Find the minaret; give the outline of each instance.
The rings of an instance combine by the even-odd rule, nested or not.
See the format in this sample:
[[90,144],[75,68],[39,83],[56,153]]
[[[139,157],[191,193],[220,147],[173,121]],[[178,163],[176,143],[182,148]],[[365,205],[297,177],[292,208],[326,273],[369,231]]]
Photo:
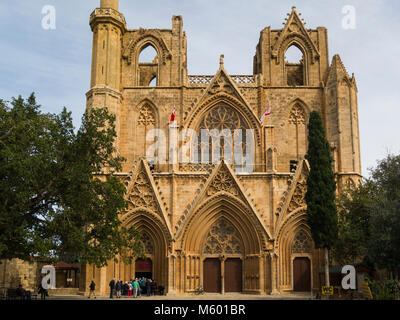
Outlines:
[[[118,10],[118,0],[101,0],[100,5],[90,16],[90,25],[93,32],[92,64],[91,77],[91,88],[87,95],[87,109],[96,108],[107,107],[110,113],[116,114],[116,128],[118,136],[120,131],[120,109],[122,101],[120,78],[121,80],[122,38],[127,29],[124,16]],[[119,151],[118,142],[116,146]]]
[[[120,130],[121,106],[123,98],[121,92],[121,85],[120,81],[121,73],[122,47],[122,40],[123,36],[127,30],[124,16],[118,10],[118,0],[100,0],[100,7],[94,10],[90,17],[90,26],[93,32],[92,64],[91,77],[91,87],[87,94],[87,109],[107,107],[110,113],[114,114],[116,117],[115,125],[118,137],[120,136]],[[92,265],[83,265],[81,269],[81,278],[80,291],[86,291],[92,279],[96,279],[97,290],[99,290],[101,294],[105,294],[107,289],[107,267],[96,268]],[[117,137],[115,145],[118,152],[120,151],[119,139]],[[104,168],[104,172],[107,173],[107,168]]]
[[101,0],[100,8],[110,8],[118,11],[119,1],[120,0]]

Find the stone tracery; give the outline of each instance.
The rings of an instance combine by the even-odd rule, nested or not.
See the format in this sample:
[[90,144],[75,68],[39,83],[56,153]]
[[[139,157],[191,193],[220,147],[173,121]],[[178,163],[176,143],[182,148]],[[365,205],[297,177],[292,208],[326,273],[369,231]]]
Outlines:
[[312,251],[312,246],[311,241],[307,234],[302,230],[300,230],[297,234],[294,240],[292,247],[292,253],[311,253]]
[[243,254],[243,249],[241,244],[240,237],[237,232],[235,228],[228,222],[225,219],[221,219],[212,227],[208,234],[205,246],[203,252],[205,254]]
[[139,112],[138,123],[139,126],[144,126],[155,125],[155,118],[154,113],[152,109],[149,105],[145,104],[140,110]]
[[147,254],[153,254],[154,250],[154,247],[153,242],[149,236],[146,232],[142,232],[142,235],[140,240],[143,250],[144,253]]
[[296,104],[292,109],[290,113],[289,119],[289,123],[294,124],[305,124],[305,114],[304,110],[300,105]]

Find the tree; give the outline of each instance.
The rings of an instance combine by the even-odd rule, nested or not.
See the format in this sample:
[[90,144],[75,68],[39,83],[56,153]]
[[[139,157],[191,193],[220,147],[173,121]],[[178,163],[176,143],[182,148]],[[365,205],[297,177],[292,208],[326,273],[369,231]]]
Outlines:
[[386,268],[390,273],[392,277],[398,278],[398,272],[400,268],[400,155],[397,156],[389,154],[386,158],[379,162],[377,167],[371,170],[371,178],[376,187],[376,200],[371,215],[369,227],[369,231],[371,236],[368,245],[368,255],[378,268]]
[[338,199],[338,237],[333,250],[335,260],[341,264],[353,264],[368,260],[369,243],[371,239],[372,235],[370,231],[370,225],[372,213],[376,206],[377,196],[377,189],[373,181],[366,179],[363,183],[357,186],[351,186],[343,190]]
[[310,165],[310,173],[307,179],[307,190],[305,198],[307,205],[307,222],[311,229],[311,233],[316,247],[324,249],[325,267],[325,278],[326,286],[329,286],[329,250],[333,247],[338,234],[338,220],[335,191],[336,187],[332,165],[333,161],[329,144],[326,138],[322,120],[318,112],[311,112],[308,128],[308,141],[309,145],[308,150],[307,159]]
[[[95,109],[83,115],[81,128],[75,133],[72,121],[71,114],[65,109],[58,115],[41,112],[33,94],[26,101],[20,97],[9,102],[0,100],[0,258],[15,258],[28,259],[33,255],[55,260],[63,256],[74,256],[82,263],[93,263],[100,267],[120,253],[125,260],[130,260],[135,253],[140,253],[139,234],[135,229],[122,226],[118,216],[128,207],[124,197],[125,187],[113,173],[119,170],[124,159],[116,155],[114,144],[116,133],[114,125],[115,117],[109,114],[106,109]],[[106,167],[109,174],[102,174]]]
[[362,184],[355,188],[345,191],[339,198],[339,236],[334,248],[335,258],[340,263],[353,263],[362,261],[381,269],[387,269],[394,278],[398,278],[398,272],[400,265],[400,156],[388,155],[385,159],[379,162],[376,168],[370,169],[371,179],[365,179]]

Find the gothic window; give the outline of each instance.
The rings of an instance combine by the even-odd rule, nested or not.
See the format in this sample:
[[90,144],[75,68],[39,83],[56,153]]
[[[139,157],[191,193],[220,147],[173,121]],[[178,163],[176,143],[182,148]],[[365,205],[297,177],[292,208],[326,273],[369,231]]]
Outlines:
[[236,230],[230,223],[223,219],[221,219],[212,227],[207,236],[206,244],[203,253],[206,254],[243,254],[243,251],[241,243],[240,238]]
[[293,45],[288,48],[285,54],[285,70],[287,85],[290,86],[302,86],[305,84],[304,77],[304,56],[301,50],[297,46]]
[[[235,148],[239,148],[243,156],[246,151],[246,130],[248,127],[243,119],[235,110],[224,104],[220,104],[206,113],[201,122],[198,129],[199,135],[199,162],[206,163],[216,163],[219,159],[224,158],[229,163],[233,163]],[[202,140],[202,130],[208,130],[210,137]],[[218,150],[215,146],[219,144],[219,154],[217,154]],[[235,131],[237,129],[241,129],[243,130]]]
[[311,253],[312,251],[312,244],[310,239],[306,233],[302,230],[297,233],[292,246],[292,253]]
[[153,243],[151,239],[147,233],[145,232],[143,232],[140,240],[143,250],[144,253],[147,254],[153,254],[154,252],[154,248]]
[[[136,132],[136,138],[134,139],[136,147],[135,149],[138,156],[146,156],[147,148],[152,144],[147,142],[146,138],[149,133],[152,129],[156,129],[157,121],[156,115],[152,106],[145,102],[139,109],[136,114],[137,120],[137,125],[135,130]],[[151,159],[146,159],[150,162],[151,162]]]
[[298,162],[301,157],[306,154],[307,147],[306,124],[306,114],[304,109],[300,104],[295,104],[292,108],[289,115],[288,124],[289,122],[288,131],[288,144],[289,149],[288,152],[291,158],[296,158]]

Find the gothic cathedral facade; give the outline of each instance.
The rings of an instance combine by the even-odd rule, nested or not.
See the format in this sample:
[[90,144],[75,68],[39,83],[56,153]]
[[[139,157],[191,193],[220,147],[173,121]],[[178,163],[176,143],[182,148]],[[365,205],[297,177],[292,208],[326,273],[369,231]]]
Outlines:
[[[136,227],[142,234],[142,241],[148,260],[140,260],[128,265],[118,260],[101,269],[88,264],[82,267],[81,290],[86,291],[93,278],[100,293],[107,293],[110,279],[129,280],[138,276],[150,277],[165,287],[168,294],[189,294],[202,285],[206,292],[268,294],[316,289],[320,286],[319,271],[322,267],[322,253],[314,247],[306,221],[305,184],[309,168],[305,155],[307,151],[307,125],[310,112],[316,109],[322,116],[334,159],[334,168],[338,189],[361,180],[361,171],[357,92],[354,75],[350,77],[337,54],[329,60],[327,28],[308,29],[294,6],[282,30],[267,27],[261,31],[253,62],[253,75],[231,75],[225,68],[222,55],[219,69],[215,75],[187,75],[187,40],[181,16],[172,16],[172,29],[128,29],[123,14],[119,12],[119,0],[101,0],[100,8],[95,9],[90,18],[93,37],[91,88],[87,94],[87,108],[107,107],[116,117],[117,140],[116,147],[121,156],[127,159],[119,175],[125,185],[129,209],[120,216],[124,225]],[[252,172],[240,172],[224,158],[217,163],[187,163],[170,161],[171,153],[166,151],[166,162],[153,162],[146,155],[153,142],[147,138],[152,129],[159,129],[166,135],[165,144],[168,151],[171,132],[170,118],[175,106],[175,124],[179,131],[191,129],[198,133],[202,129],[251,129],[253,133],[253,154],[254,164]],[[288,48],[296,47],[303,57],[297,62],[288,62],[285,57]],[[140,60],[141,52],[150,47],[156,52],[154,59],[144,62]],[[267,106],[271,105],[271,114],[261,125],[260,120]]]

